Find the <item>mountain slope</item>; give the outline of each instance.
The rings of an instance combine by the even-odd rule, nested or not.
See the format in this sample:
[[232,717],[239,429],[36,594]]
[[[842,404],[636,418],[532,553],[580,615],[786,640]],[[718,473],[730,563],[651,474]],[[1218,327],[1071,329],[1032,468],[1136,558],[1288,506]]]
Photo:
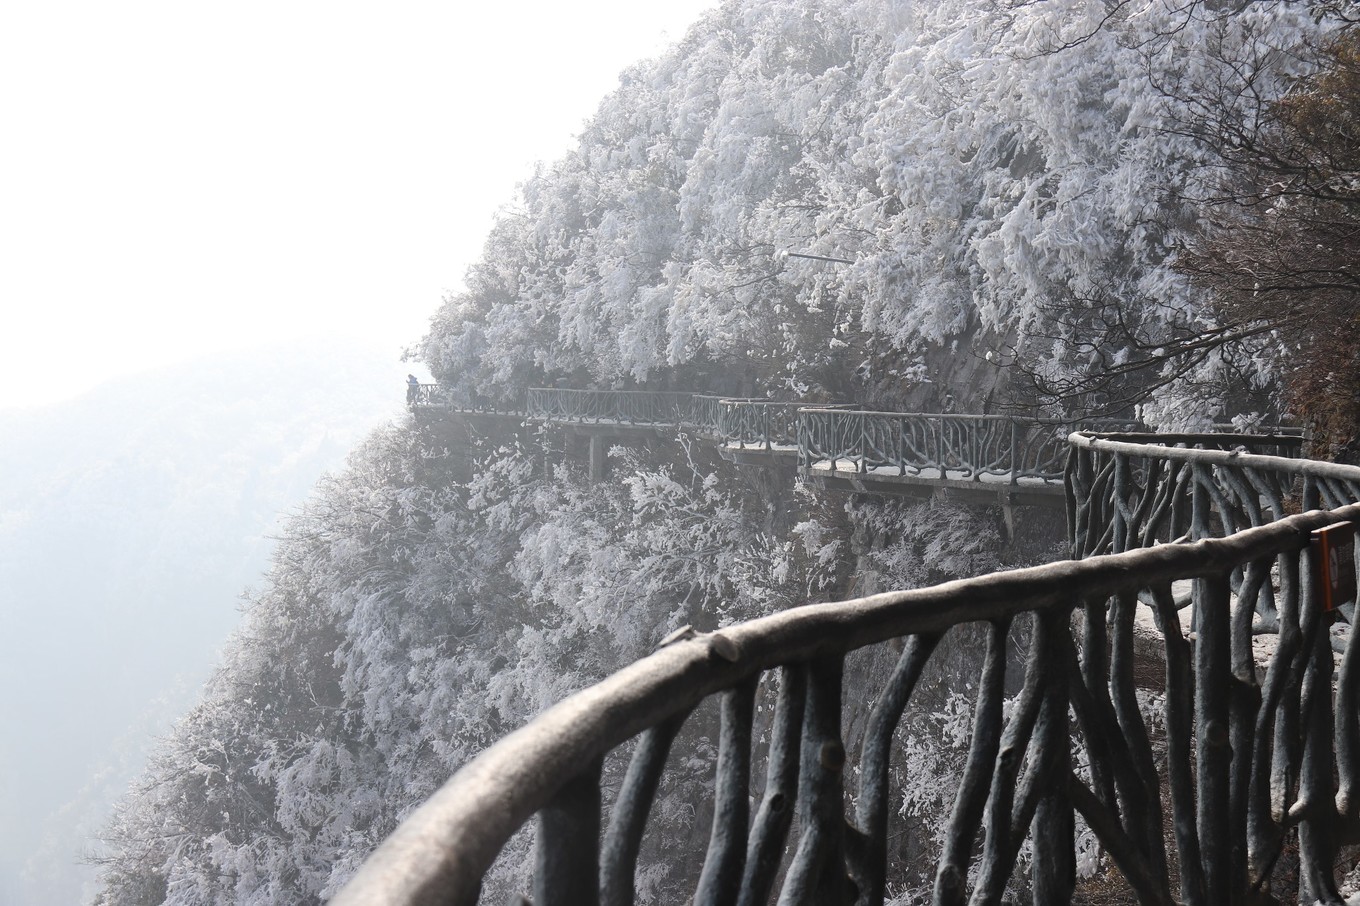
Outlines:
[[[189,704],[238,618],[240,592],[258,582],[267,564],[280,513],[296,506],[325,471],[338,467],[355,440],[376,423],[401,411],[401,371],[382,354],[350,342],[318,343],[308,348],[273,348],[119,380],[69,403],[0,415],[0,574],[0,724],[19,731],[0,734],[0,839],[6,904],[73,903],[79,889],[75,861],[140,763],[149,744]],[[26,870],[22,866],[41,844],[47,848]]]

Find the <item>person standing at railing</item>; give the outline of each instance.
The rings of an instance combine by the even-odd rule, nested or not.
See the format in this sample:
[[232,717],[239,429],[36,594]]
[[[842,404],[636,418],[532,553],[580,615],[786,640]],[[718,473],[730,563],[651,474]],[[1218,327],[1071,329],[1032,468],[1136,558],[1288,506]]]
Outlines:
[[407,383],[407,390],[406,401],[408,406],[412,406],[416,403],[420,385],[417,377],[413,374],[408,374]]

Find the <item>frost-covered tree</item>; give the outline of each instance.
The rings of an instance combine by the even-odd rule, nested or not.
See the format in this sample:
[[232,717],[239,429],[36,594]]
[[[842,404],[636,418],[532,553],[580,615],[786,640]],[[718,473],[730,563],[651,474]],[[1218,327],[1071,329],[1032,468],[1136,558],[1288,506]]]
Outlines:
[[[1007,365],[1018,364],[1053,398],[1076,410],[1126,409],[1142,399],[1148,418],[1166,422],[1233,416],[1244,383],[1262,389],[1260,375],[1235,375],[1225,344],[1187,360],[1149,359],[1147,351],[1232,327],[1174,264],[1209,192],[1221,184],[1223,151],[1206,110],[1224,123],[1252,121],[1308,67],[1302,48],[1337,25],[1336,11],[1262,0],[1226,11],[1208,3],[949,0],[933,4],[751,0],[727,5],[696,26],[673,53],[629,71],[582,134],[578,151],[538,174],[472,274],[492,269],[506,277],[449,298],[421,349],[443,381],[456,385],[468,373],[512,396],[523,390],[510,369],[532,358],[532,380],[614,386],[677,384],[726,392],[781,390],[832,398],[974,408],[1039,401]],[[513,275],[503,261],[525,262]]]
[[1293,82],[1285,96],[1267,106],[1252,122],[1213,123],[1221,138],[1224,174],[1181,266],[1214,295],[1223,322],[1241,334],[1254,336],[1281,373],[1295,411],[1314,429],[1315,451],[1355,458],[1360,440],[1360,361],[1356,360],[1360,329],[1355,315],[1360,304],[1360,98],[1360,33],[1353,24],[1320,48],[1315,70]]

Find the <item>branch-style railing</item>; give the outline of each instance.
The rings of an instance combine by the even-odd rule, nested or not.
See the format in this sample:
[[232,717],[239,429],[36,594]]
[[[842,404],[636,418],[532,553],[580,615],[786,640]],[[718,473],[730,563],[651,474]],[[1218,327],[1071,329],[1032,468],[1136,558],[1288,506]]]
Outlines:
[[[1283,851],[1298,850],[1300,901],[1341,905],[1333,871],[1339,840],[1360,827],[1360,644],[1350,639],[1336,668],[1326,615],[1316,603],[1308,549],[1311,530],[1360,518],[1360,505],[1284,518],[1222,537],[1164,544],[833,604],[809,605],[671,644],[550,709],[470,762],[379,847],[336,903],[475,903],[483,875],[513,832],[538,813],[533,904],[631,904],[640,842],[672,742],[688,714],[704,697],[720,697],[722,726],[715,769],[712,835],[693,900],[697,904],[766,904],[781,877],[780,904],[882,904],[889,881],[890,755],[902,713],[942,636],[973,622],[986,628],[971,741],[934,876],[935,904],[999,904],[1026,839],[1033,850],[1027,886],[1035,904],[1069,903],[1075,890],[1074,814],[1085,820],[1142,904],[1260,903]],[[1077,436],[1070,475],[1094,478],[1072,501],[1090,525],[1107,513],[1122,512],[1124,538],[1155,523],[1154,514],[1189,494],[1191,535],[1240,527],[1228,510],[1251,507],[1251,489],[1234,504],[1210,490],[1202,469],[1228,465],[1296,479],[1327,503],[1358,499],[1360,470],[1215,450],[1143,449],[1146,462],[1181,463],[1166,505],[1154,480],[1146,503],[1132,492],[1132,443]],[[855,698],[872,701],[862,745],[848,760],[841,735],[842,674],[847,653],[883,642],[901,644],[901,658],[876,695],[856,688]],[[1151,611],[1164,670],[1164,703],[1155,733],[1139,706],[1134,664],[1138,608]],[[1252,644],[1256,602],[1269,593],[1280,616],[1280,638],[1261,680]],[[636,735],[639,742],[606,822],[601,820],[602,758]],[[1006,709],[1008,651],[1022,622],[1029,646],[1018,696]],[[763,683],[778,697],[766,744],[753,743],[753,700]],[[1242,473],[1274,517],[1288,510],[1285,481]],[[1100,481],[1128,492],[1100,511]],[[1194,594],[1180,601],[1172,584],[1190,579]],[[757,791],[752,768],[764,759],[764,785]],[[1190,608],[1193,636],[1182,626],[1181,607]],[[1162,767],[1152,741],[1161,733]]]
[[482,397],[474,393],[469,395],[452,391],[436,383],[421,383],[413,387],[408,384],[407,405],[413,408],[445,410],[459,413],[524,417],[523,407],[513,402],[507,404]]
[[801,403],[742,399],[721,400],[717,435],[729,445],[742,449],[750,448],[769,452],[775,450],[795,451],[798,443],[798,422]]
[[[803,403],[660,391],[588,390],[532,388],[527,391],[524,416],[540,421],[601,427],[616,426],[694,429],[734,449],[767,452],[796,452],[802,469],[1001,483],[1061,485],[1068,432],[1097,423],[1004,416],[874,412],[839,406],[806,407]],[[452,406],[435,385],[421,385],[415,406]]]
[[429,407],[448,407],[453,405],[448,393],[442,386],[436,383],[423,383],[413,386],[408,385],[407,404],[412,406]]
[[1241,528],[1260,526],[1302,509],[1333,508],[1360,499],[1360,469],[1298,458],[1304,439],[1294,434],[1254,435],[1202,434],[1161,435],[1076,433],[1071,436],[1072,454],[1067,466],[1066,484],[1069,491],[1069,532],[1075,557],[1118,552],[1181,538],[1195,539],[1230,534]]
[[530,388],[526,396],[526,412],[530,418],[548,421],[589,424],[654,425],[681,425],[689,416],[692,393],[660,391],[575,390],[567,389]]
[[801,409],[798,425],[799,464],[802,468],[871,474],[991,482],[1061,484],[1067,456],[1067,435],[1078,427],[1078,423],[1053,419],[1029,419],[1011,416],[905,413],[809,408]]
[[690,401],[688,415],[682,426],[692,428],[710,437],[721,437],[721,424],[723,405],[728,398],[716,395],[693,394]]
[[[1228,627],[1216,626],[1201,593],[1154,603],[1164,624],[1184,608],[1201,638],[1208,632],[1229,634],[1232,680],[1224,690],[1201,682],[1194,707],[1201,708],[1200,696],[1217,696],[1230,718],[1218,728],[1197,724],[1199,733],[1216,732],[1233,757],[1196,764],[1199,773],[1221,773],[1230,789],[1232,877],[1258,886],[1280,855],[1288,832],[1297,829],[1300,869],[1299,902],[1341,903],[1332,874],[1339,838],[1355,840],[1360,832],[1360,801],[1355,764],[1360,749],[1360,648],[1354,632],[1338,638],[1329,631],[1334,615],[1322,611],[1319,566],[1288,547],[1227,572],[1219,593],[1233,601]],[[1293,432],[1262,436],[1220,435],[1074,435],[1067,477],[1069,528],[1075,557],[1144,549],[1164,549],[1205,538],[1239,537],[1257,527],[1301,524],[1291,513],[1346,507],[1352,521],[1360,495],[1360,468],[1299,458],[1304,439]],[[1265,634],[1276,637],[1263,680],[1253,656],[1252,637]],[[1340,618],[1353,622],[1352,601]]]

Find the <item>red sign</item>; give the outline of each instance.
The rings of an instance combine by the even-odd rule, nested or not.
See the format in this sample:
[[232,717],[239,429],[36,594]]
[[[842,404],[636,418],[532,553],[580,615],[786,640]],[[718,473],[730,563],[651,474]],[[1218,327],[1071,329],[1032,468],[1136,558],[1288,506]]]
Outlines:
[[1325,528],[1314,530],[1311,534],[1310,548],[1315,580],[1315,597],[1324,612],[1332,612],[1341,606],[1356,599],[1357,585],[1354,555],[1355,523],[1343,522]]

